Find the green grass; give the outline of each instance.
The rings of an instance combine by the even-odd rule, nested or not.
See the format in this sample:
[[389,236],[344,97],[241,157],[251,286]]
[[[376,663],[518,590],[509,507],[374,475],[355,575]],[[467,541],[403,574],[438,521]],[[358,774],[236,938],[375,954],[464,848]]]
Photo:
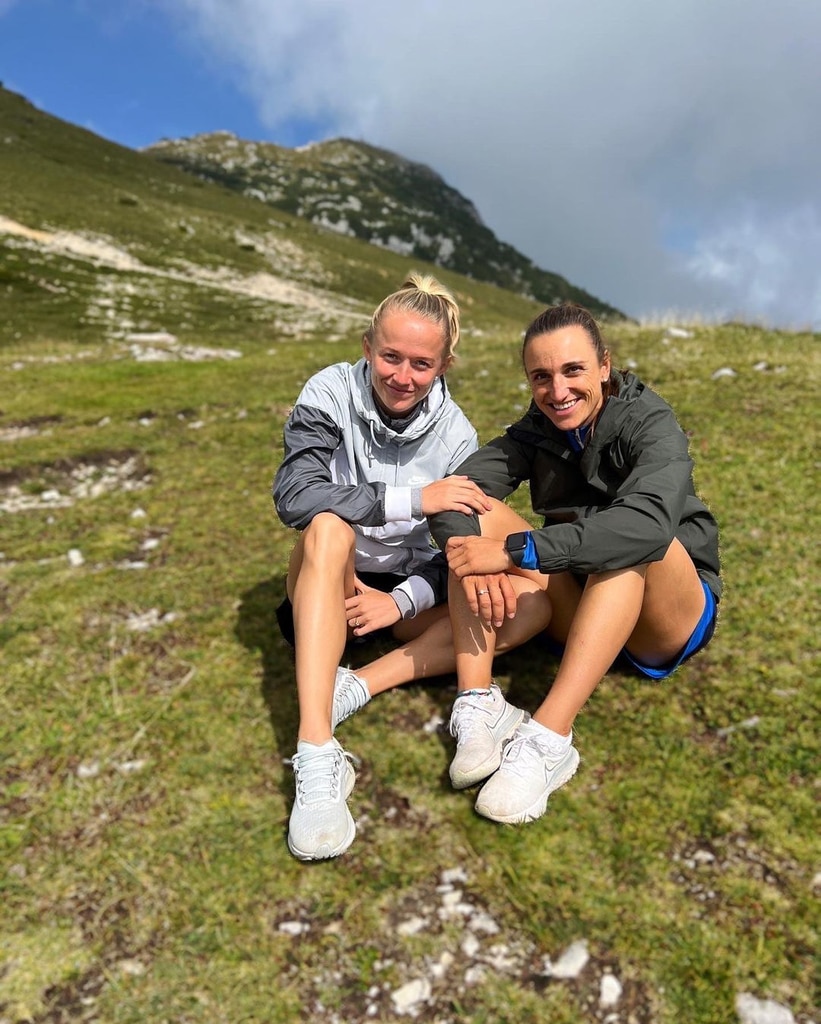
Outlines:
[[[255,341],[236,362],[137,364],[103,346],[88,360],[7,367],[13,360],[54,350],[56,342],[22,341],[0,360],[4,384],[0,428],[30,421],[39,432],[2,445],[2,478],[35,493],[46,484],[67,493],[71,466],[107,453],[139,452],[144,489],[111,491],[70,505],[2,515],[0,604],[3,614],[2,780],[2,1014],[8,1020],[292,1021],[326,1008],[327,1020],[397,1020],[389,993],[445,962],[422,1019],[597,1021],[598,980],[606,967],[624,984],[620,1019],[726,1024],[740,990],[779,1000],[804,1022],[818,1012],[813,950],[817,948],[817,660],[812,627],[815,604],[813,449],[807,399],[817,374],[811,338],[735,327],[697,329],[694,338],[663,343],[661,330],[622,326],[614,337],[619,361],[631,360],[677,407],[698,459],[697,485],[720,519],[727,590],[718,633],[710,647],[662,686],[614,672],[605,679],[578,723],[583,769],[539,823],[517,829],[497,828],[474,814],[470,794],[452,792],[445,781],[451,741],[421,727],[449,710],[452,679],[384,695],[344,727],[344,742],[364,760],[351,805],[361,825],[356,843],[341,861],[305,866],[290,858],[283,840],[292,792],[290,768],[297,718],[290,651],[278,637],[273,617],[293,536],[274,517],[267,488],[280,456],[281,425],[302,380],[324,363],[358,354],[355,338],[336,342]],[[485,439],[498,430],[527,399],[519,387],[516,329],[466,339],[452,387]],[[536,649],[499,661],[499,680],[525,707],[537,704],[556,664]],[[461,900],[496,921],[498,934],[477,933],[479,952],[463,952],[467,916],[440,917],[442,873],[462,866]],[[549,980],[542,967],[576,939],[586,939],[592,960],[577,981]],[[468,984],[464,972],[506,953],[509,963]],[[158,624],[143,632],[129,629],[130,620],[155,608]],[[416,915],[427,922],[419,934],[402,936],[395,927]],[[719,365],[733,365],[737,378],[711,380]],[[68,549],[81,549],[85,564],[71,567]],[[297,936],[279,928],[293,920],[306,926]],[[751,369],[760,358],[784,371]]]
[[[123,271],[0,234],[0,504],[25,511],[0,511],[0,1022],[194,1022],[391,1021],[401,1019],[392,997],[406,982],[432,980],[417,1021],[603,1022],[598,985],[608,970],[622,982],[618,1024],[728,1024],[739,992],[779,1001],[803,1024],[818,1020],[818,691],[815,395],[818,384],[817,337],[736,325],[697,327],[689,338],[670,338],[661,327],[611,326],[616,365],[628,363],[673,403],[691,439],[698,488],[720,519],[726,589],[715,641],[664,685],[613,672],[605,678],[577,723],[583,768],[539,822],[522,828],[497,827],[474,814],[471,793],[454,793],[446,780],[452,740],[430,724],[450,712],[452,677],[383,695],[341,728],[342,740],[363,760],[350,806],[359,823],[356,843],[338,862],[303,865],[289,856],[285,843],[297,718],[292,659],[273,619],[294,534],[276,520],[269,494],[287,411],[307,376],[330,362],[357,357],[368,311],[412,266],[398,256],[327,233],[55,121],[0,90],[0,174],[0,212],[31,229],[101,236],[141,261],[142,269]],[[518,344],[535,305],[502,290],[442,272],[461,303],[466,330],[450,387],[485,440],[525,408]],[[557,667],[538,647],[500,659],[497,678],[517,703],[535,708]],[[241,351],[233,360],[137,362],[123,337],[130,331],[171,331],[180,344]],[[305,289],[302,301],[282,301],[205,284],[199,269],[223,268],[238,281],[263,272]],[[576,940],[586,941],[590,960],[577,980],[550,978],[545,968]],[[364,662],[379,650],[372,644],[353,654]],[[738,376],[711,379],[725,365]]]

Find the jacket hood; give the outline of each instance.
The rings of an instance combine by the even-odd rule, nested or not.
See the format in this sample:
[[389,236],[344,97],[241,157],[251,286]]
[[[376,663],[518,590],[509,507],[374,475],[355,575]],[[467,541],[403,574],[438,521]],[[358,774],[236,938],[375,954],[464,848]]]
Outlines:
[[353,385],[351,389],[351,400],[358,416],[368,424],[373,437],[400,444],[416,439],[427,432],[431,427],[444,413],[449,395],[445,377],[437,377],[425,399],[420,403],[422,407],[404,431],[398,432],[385,423],[377,408],[372,389],[370,367],[364,356],[352,367]]

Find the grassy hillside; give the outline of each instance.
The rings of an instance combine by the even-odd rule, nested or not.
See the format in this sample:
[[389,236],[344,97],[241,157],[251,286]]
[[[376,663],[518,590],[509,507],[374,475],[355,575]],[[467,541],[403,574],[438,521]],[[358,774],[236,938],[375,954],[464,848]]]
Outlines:
[[[357,357],[365,315],[412,265],[398,256],[319,230],[79,132],[3,93],[0,162],[3,328],[0,350],[0,887],[0,1020],[14,1022],[346,1022],[415,1020],[571,1024],[726,1024],[771,999],[800,1024],[818,1021],[818,723],[816,443],[811,427],[818,376],[817,337],[732,325],[680,332],[623,324],[609,328],[618,364],[629,364],[673,403],[691,437],[699,489],[721,522],[726,594],[714,643],[662,686],[611,672],[578,722],[582,769],[537,824],[499,828],[472,812],[473,793],[453,792],[446,779],[453,743],[444,729],[454,687],[451,677],[381,696],[339,729],[342,742],[363,760],[350,804],[359,829],[353,848],[339,861],[304,865],[290,858],[285,843],[297,715],[291,652],[278,637],[273,615],[294,536],[274,516],[267,488],[281,455],[281,426],[301,383],[323,364]],[[443,274],[460,298],[468,327],[450,385],[484,440],[497,433],[526,403],[517,346],[533,305],[495,288]],[[540,648],[526,648],[499,662],[498,681],[522,707],[536,707],[557,666]],[[352,652],[355,665],[374,656],[369,644]],[[568,950],[580,953],[579,970],[565,969]]]
[[[25,336],[81,344],[123,339],[128,333],[174,330],[182,342],[204,340],[229,347],[238,339],[262,340],[277,330],[302,338],[361,330],[362,318],[411,265],[407,259],[331,232],[196,178],[40,112],[14,93],[0,88],[0,295],[3,299],[0,347]],[[525,318],[535,305],[502,289],[476,283],[436,268],[438,274],[459,293],[470,329],[473,312],[497,324]]]

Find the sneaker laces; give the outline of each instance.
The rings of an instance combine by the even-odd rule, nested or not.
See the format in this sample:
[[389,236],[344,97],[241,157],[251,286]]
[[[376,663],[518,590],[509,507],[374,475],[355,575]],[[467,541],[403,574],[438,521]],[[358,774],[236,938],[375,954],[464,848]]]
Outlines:
[[545,761],[552,762],[558,762],[564,756],[564,752],[557,752],[541,744],[536,737],[519,734],[515,735],[505,746],[500,767],[506,772],[522,778],[527,778],[534,768],[541,766]]
[[295,776],[296,790],[296,801],[300,806],[338,800],[342,775],[342,770],[346,760],[350,762],[355,760],[353,756],[337,745],[328,750],[308,751],[295,754],[291,760]]
[[468,739],[471,733],[477,729],[482,720],[475,712],[479,712],[486,717],[493,713],[495,701],[492,705],[485,702],[491,697],[491,692],[488,688],[487,693],[479,692],[466,692],[456,698],[448,726],[450,734],[462,742]]

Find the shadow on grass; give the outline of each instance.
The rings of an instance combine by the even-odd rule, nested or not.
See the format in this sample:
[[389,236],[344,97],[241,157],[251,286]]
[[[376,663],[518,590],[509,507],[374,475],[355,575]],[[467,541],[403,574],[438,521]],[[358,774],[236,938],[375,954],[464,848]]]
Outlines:
[[[260,652],[262,673],[260,692],[268,711],[277,749],[283,757],[290,757],[295,750],[299,719],[298,703],[294,669],[294,652],[290,644],[284,639],[277,621],[276,610],[285,596],[285,576],[262,581],[242,594],[235,629],[236,638],[249,650]],[[376,637],[372,641],[347,645],[344,658],[345,663],[357,666],[373,660],[396,644],[382,637]]]
[[[238,640],[250,651],[259,652],[261,660],[260,692],[267,709],[277,751],[283,759],[290,757],[295,750],[299,719],[293,649],[283,637],[277,622],[276,611],[285,594],[285,577],[275,577],[260,582],[242,594],[235,629]],[[551,684],[558,662],[554,654],[537,639],[497,659],[495,666],[509,701],[531,712],[541,703]],[[408,684],[408,688],[424,686],[444,724],[448,720],[456,687],[455,675],[448,675]],[[345,662],[355,668],[368,663],[396,644],[386,637],[378,637],[369,642],[346,647]],[[393,703],[388,727],[412,734],[421,724],[405,714],[401,704]],[[437,731],[445,750],[446,760],[439,784],[449,788],[447,766],[453,753],[453,743],[444,726]]]
[[291,756],[295,749],[298,724],[298,705],[294,674],[293,650],[282,636],[276,618],[276,609],[285,595],[285,577],[263,580],[242,594],[234,633],[245,648],[260,653],[262,671],[260,691],[268,712],[277,750],[283,758]]

